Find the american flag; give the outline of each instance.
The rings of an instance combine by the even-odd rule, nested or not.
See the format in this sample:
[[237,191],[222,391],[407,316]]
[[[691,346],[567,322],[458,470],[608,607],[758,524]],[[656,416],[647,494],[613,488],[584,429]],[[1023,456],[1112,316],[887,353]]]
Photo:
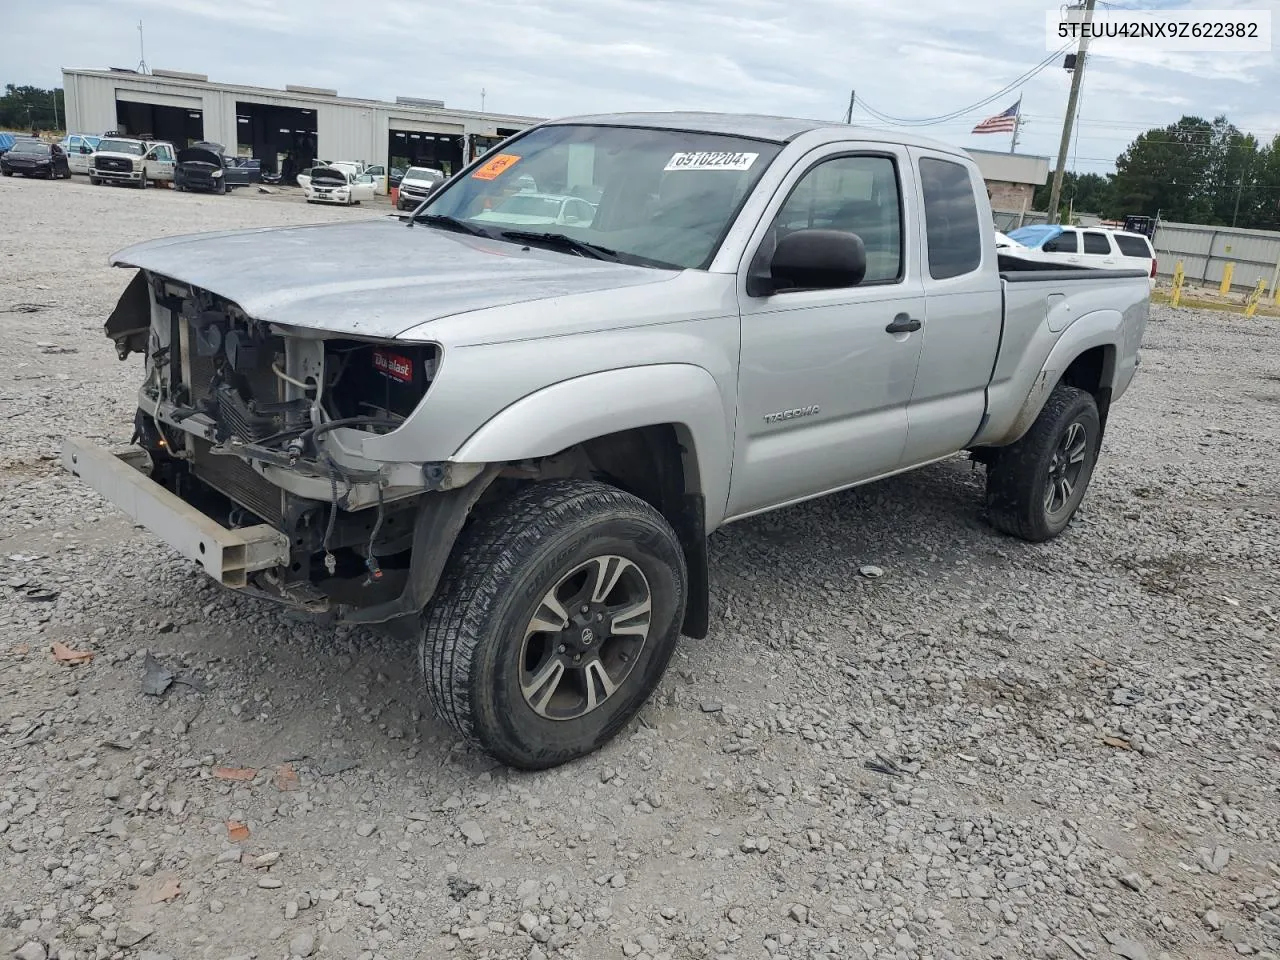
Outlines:
[[970,132],[974,134],[1001,133],[1010,133],[1016,129],[1021,100],[1001,113],[983,120]]

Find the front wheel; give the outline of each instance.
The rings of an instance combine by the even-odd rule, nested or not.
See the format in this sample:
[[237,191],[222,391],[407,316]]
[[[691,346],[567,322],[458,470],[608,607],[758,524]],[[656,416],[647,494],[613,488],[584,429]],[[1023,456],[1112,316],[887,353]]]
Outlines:
[[430,697],[439,713],[458,733],[510,766],[530,770],[551,768],[593,752],[615,736],[637,713],[660,681],[679,636],[687,597],[687,574],[683,552],[671,525],[648,504],[615,488],[594,481],[558,480],[530,485],[477,517],[457,542],[437,592],[423,616],[420,659]]
[[1053,391],[1033,426],[1021,439],[999,453],[987,472],[987,505],[992,524],[1001,531],[1032,542],[1042,542],[1054,538],[1066,528],[1083,499],[1097,461],[1101,438],[1101,422],[1094,397],[1082,389],[1059,384]]
[[144,170],[141,176],[140,180],[138,182],[138,188],[145,190],[148,185],[148,180],[147,175]]

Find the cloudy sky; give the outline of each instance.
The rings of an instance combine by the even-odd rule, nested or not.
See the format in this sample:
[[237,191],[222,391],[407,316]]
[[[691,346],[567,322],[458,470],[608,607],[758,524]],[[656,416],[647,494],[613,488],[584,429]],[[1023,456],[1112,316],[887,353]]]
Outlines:
[[[487,110],[539,117],[629,109],[696,109],[745,111],[837,119],[843,117],[851,88],[877,112],[901,118],[933,118],[977,103],[1047,58],[1045,12],[1060,5],[1046,0],[993,0],[971,5],[939,0],[317,0],[44,0],[38,3],[5,3],[6,38],[0,82],[60,85],[62,67],[135,67],[139,59],[137,21],[144,21],[147,65],[208,74],[214,80],[278,87],[288,83],[336,88],[345,95],[394,99],[398,95],[436,98],[458,107]],[[1091,56],[1072,156],[1076,170],[1104,172],[1135,134],[1190,113],[1211,117],[1219,113],[1268,142],[1280,132],[1280,72],[1275,54],[1172,54],[1146,50],[1133,57]],[[1056,157],[1070,79],[1059,58],[1020,88],[1026,119],[1019,151]],[[1015,102],[1018,89],[958,119],[918,130],[962,146],[1008,150],[1008,135],[971,136],[973,124]],[[1280,0],[1214,0],[1193,4],[1204,9],[1270,10],[1280,24]],[[1116,0],[1105,7],[1170,10],[1189,6],[1180,0]],[[854,120],[870,120],[860,106]]]

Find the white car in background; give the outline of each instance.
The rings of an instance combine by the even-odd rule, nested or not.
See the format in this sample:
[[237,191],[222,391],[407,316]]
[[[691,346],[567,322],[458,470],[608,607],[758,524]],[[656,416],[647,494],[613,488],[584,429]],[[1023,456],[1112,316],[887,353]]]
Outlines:
[[314,166],[306,169],[297,175],[295,179],[299,187],[305,190],[308,185],[315,170],[323,168],[334,168],[346,171],[354,176],[368,172],[366,164],[360,161],[323,161],[317,160]]
[[1013,240],[1003,232],[997,231],[995,233],[997,249],[1021,249],[1023,245]]
[[1043,262],[1060,262],[1066,264],[1112,270],[1140,269],[1147,273],[1152,289],[1156,286],[1157,258],[1149,239],[1144,234],[1098,227],[1078,227],[1044,224],[1023,227],[1010,233],[1010,238],[1026,248],[1018,251],[1019,256]]
[[595,217],[596,205],[577,197],[531,192],[519,192],[508,197],[493,208],[470,218],[475,221],[488,221],[524,225],[566,225],[589,226]]
[[313,167],[302,194],[308,203],[331,203],[345,205],[358,204],[365,200],[373,200],[376,193],[376,183],[374,177],[366,173],[355,173],[338,165]]

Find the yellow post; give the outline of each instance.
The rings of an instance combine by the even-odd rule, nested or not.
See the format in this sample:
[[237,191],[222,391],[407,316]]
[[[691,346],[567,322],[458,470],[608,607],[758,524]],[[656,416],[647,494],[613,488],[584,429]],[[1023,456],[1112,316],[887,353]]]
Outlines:
[[1172,291],[1171,304],[1174,308],[1179,306],[1185,278],[1183,261],[1179,260],[1176,265],[1173,275],[1173,284]]
[[1219,294],[1223,296],[1227,295],[1230,290],[1232,277],[1234,269],[1234,263],[1230,262],[1224,265],[1223,277],[1220,285]]
[[1246,317],[1253,317],[1256,313],[1261,299],[1265,290],[1266,282],[1264,278],[1260,278],[1255,288],[1248,298],[1245,314]]

